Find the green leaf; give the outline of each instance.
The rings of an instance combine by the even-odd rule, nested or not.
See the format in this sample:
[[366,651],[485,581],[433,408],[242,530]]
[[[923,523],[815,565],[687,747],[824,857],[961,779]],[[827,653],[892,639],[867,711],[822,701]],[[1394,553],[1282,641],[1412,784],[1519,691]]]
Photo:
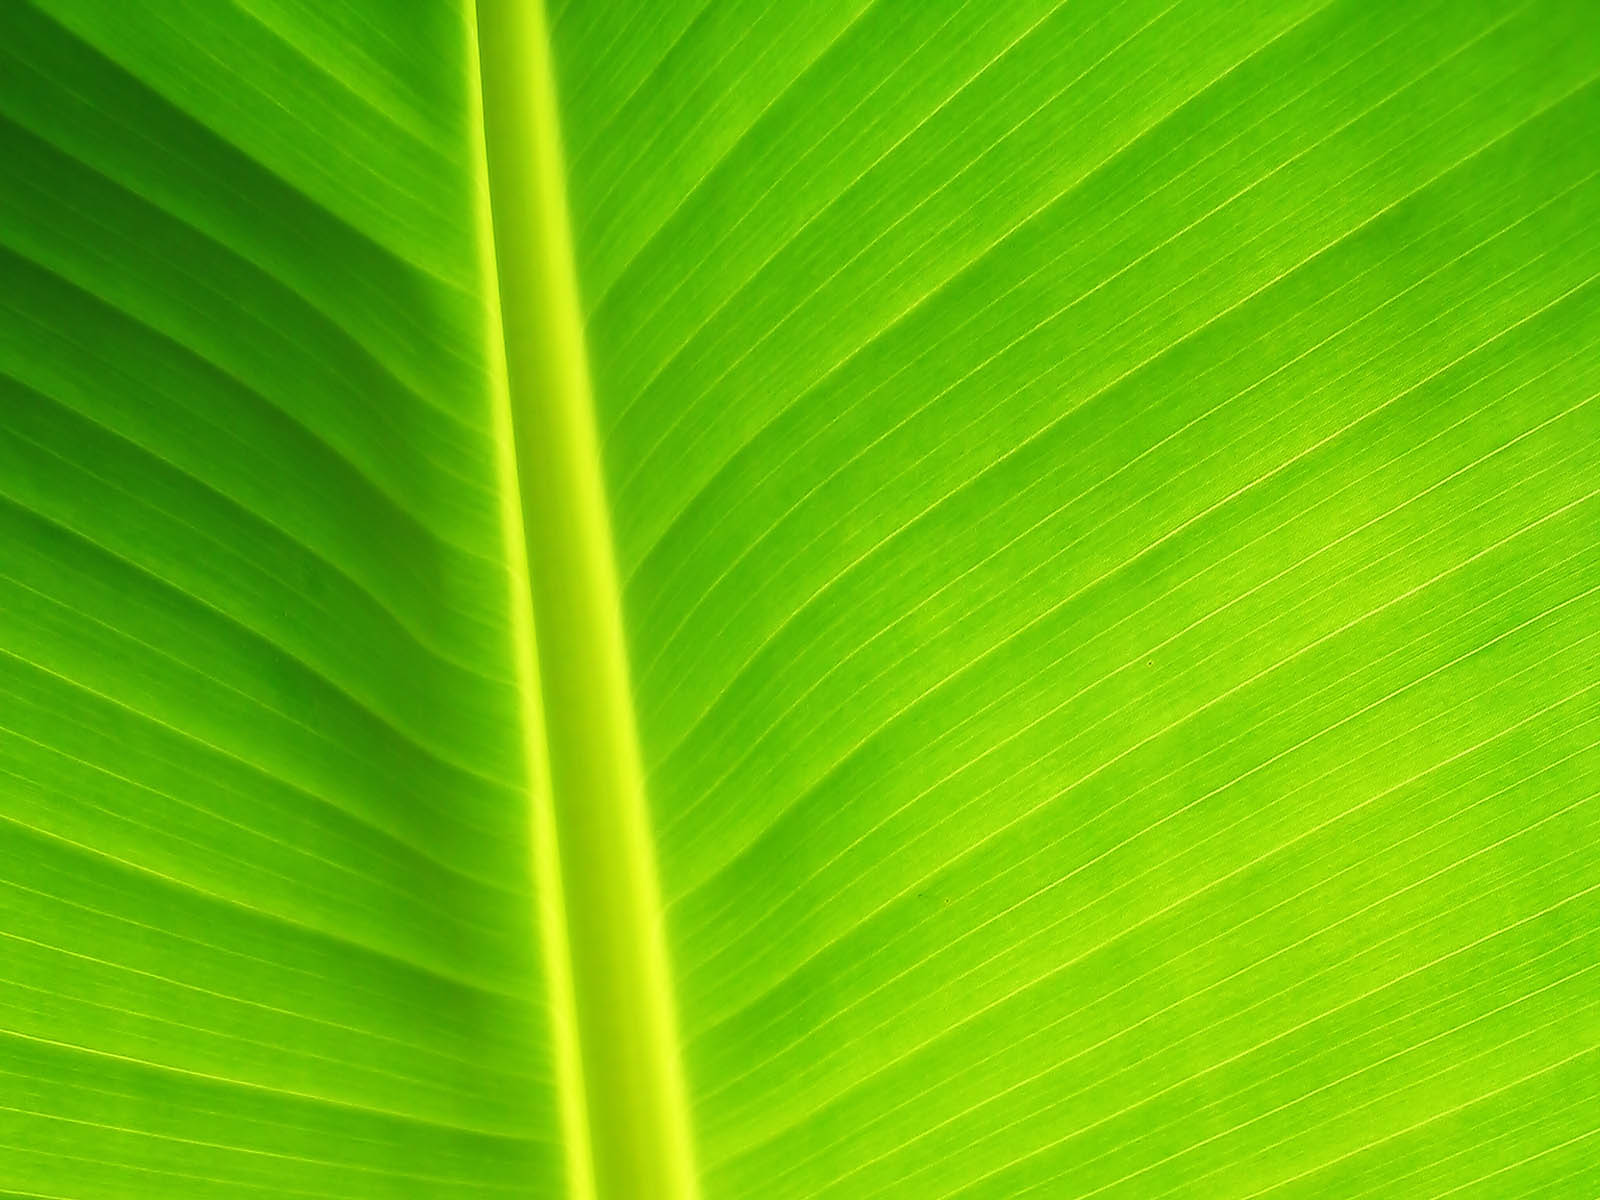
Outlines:
[[4,993],[0,1006],[0,1187],[13,1194],[75,1197],[212,1196],[520,1195],[555,1189],[564,1170],[549,973],[541,965],[530,786],[526,568],[508,552],[505,400],[481,206],[482,152],[471,13],[453,5],[105,2],[5,6],[0,21],[0,297],[0,612],[0,746]]
[[639,2],[442,0],[12,0],[0,14],[0,1195],[78,1200],[150,1196],[995,1197],[1582,1197],[1600,1174],[1600,10],[1586,0],[1304,0]]

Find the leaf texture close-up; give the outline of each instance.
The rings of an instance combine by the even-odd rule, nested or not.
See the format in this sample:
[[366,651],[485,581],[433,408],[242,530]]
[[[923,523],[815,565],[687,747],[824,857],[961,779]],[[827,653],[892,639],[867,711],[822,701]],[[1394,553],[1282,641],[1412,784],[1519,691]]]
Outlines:
[[444,1197],[587,1200],[1528,1198],[1600,1196],[1600,9],[1590,0],[794,0],[0,0],[0,1198]]

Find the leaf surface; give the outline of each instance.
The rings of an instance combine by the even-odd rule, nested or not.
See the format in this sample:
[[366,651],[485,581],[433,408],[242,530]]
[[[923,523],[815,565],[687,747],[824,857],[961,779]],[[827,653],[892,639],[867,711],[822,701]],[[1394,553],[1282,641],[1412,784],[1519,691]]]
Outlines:
[[38,1197],[563,1195],[748,1197],[1584,1197],[1600,1186],[1600,809],[1600,225],[1600,16],[1583,0],[906,3],[553,2],[550,7],[292,0],[41,0],[0,12],[0,515],[1,1191]]
[[502,518],[492,345],[478,213],[482,156],[471,23],[454,5],[107,2],[6,6],[0,21],[0,296],[0,594],[0,838],[4,838],[0,1183],[10,1194],[80,1196],[518,1195],[555,1189],[562,1171],[547,994],[540,963],[514,607]]
[[1600,23],[1583,4],[1050,3],[563,6],[555,19],[577,250],[701,1167],[708,1196],[1580,1196],[1595,1186],[1596,716],[1599,242]]

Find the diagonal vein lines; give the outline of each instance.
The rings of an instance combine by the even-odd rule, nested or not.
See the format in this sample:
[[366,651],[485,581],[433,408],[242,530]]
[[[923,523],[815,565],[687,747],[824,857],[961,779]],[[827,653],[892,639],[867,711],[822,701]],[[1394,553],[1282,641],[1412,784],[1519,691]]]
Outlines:
[[[816,587],[791,611],[775,623],[753,652],[725,676],[727,682],[694,719],[699,720],[729,691],[742,673],[750,668],[762,651],[776,640],[801,612],[814,605],[845,577],[887,546],[908,529],[927,519],[954,496],[977,480],[989,475],[1052,432],[1074,412],[1107,395],[1174,350],[1270,290],[1384,216],[1515,132],[1510,129],[1492,142],[1484,144],[1414,190],[1399,198],[1299,261],[1287,270],[1261,284],[1246,295],[1210,316],[1179,339],[1123,371],[1070,409],[1034,431],[971,477],[934,498],[910,518],[891,529]],[[1549,111],[1590,85],[1592,79],[1543,110]],[[1186,525],[1168,533],[1160,542],[1144,547],[1141,555],[1182,532]],[[1193,519],[1198,520],[1206,514],[1202,512]]]

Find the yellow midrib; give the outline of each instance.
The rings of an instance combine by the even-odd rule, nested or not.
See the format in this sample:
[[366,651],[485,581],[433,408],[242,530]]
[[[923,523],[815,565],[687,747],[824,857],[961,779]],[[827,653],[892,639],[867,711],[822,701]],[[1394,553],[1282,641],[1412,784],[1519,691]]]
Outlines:
[[489,324],[505,366],[498,413],[502,485],[517,616],[541,912],[570,1188],[574,1195],[610,1200],[694,1200],[698,1193],[657,880],[648,820],[570,230],[550,46],[540,0],[476,0],[476,32],[484,150],[485,252],[499,287]]

